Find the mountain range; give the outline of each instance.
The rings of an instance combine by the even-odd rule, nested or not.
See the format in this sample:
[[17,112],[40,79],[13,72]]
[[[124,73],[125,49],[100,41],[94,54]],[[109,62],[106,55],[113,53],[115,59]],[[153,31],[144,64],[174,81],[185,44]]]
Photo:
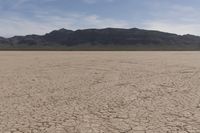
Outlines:
[[112,28],[107,28],[103,29],[90,29],[78,30],[74,31],[65,29],[55,30],[51,32],[44,35],[36,35],[16,36],[8,38],[0,37],[0,50],[131,50],[145,50],[143,51],[150,50],[200,50],[200,37],[192,35],[186,34],[188,35],[180,35],[169,33],[157,31],[150,30],[146,30],[135,28],[128,29]]

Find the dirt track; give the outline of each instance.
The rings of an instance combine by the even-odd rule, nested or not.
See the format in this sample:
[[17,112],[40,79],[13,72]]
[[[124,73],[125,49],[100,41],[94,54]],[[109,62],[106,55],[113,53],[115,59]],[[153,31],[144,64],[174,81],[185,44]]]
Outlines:
[[200,52],[0,52],[0,133],[200,133]]

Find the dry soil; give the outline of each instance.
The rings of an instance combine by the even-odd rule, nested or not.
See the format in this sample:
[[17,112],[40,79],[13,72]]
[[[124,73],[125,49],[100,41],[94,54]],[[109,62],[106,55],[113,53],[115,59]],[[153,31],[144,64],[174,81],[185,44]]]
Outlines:
[[41,52],[22,52],[0,52],[0,133],[200,133],[200,52]]

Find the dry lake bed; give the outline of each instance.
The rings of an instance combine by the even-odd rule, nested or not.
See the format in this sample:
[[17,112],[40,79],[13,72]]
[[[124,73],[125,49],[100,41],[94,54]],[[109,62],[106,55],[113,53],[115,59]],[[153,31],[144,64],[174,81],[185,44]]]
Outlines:
[[0,133],[200,133],[200,52],[41,52],[22,52],[0,52]]

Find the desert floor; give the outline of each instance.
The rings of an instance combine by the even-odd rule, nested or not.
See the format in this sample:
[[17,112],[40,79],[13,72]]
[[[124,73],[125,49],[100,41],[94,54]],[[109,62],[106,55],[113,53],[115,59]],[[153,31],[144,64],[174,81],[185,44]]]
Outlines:
[[200,133],[200,52],[44,52],[0,52],[0,133]]

